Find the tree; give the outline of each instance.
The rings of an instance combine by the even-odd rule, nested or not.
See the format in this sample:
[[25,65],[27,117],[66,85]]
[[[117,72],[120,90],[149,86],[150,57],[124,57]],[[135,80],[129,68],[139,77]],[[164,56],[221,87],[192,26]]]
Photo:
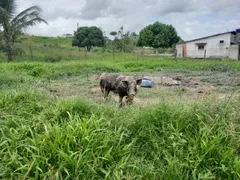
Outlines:
[[121,39],[123,35],[123,26],[121,26],[118,32],[118,38]]
[[115,38],[110,42],[112,42],[112,46],[113,52],[114,54],[114,49],[115,49],[121,52],[126,52],[128,53],[133,52],[134,48],[136,47],[138,36],[135,32],[131,32],[129,31],[125,33],[123,31],[123,26],[121,26],[120,30],[118,32],[116,31],[109,32],[111,33],[109,34]]
[[84,26],[85,27],[80,27],[74,32],[74,36],[72,42],[72,46],[85,47],[87,47],[87,50],[90,51],[93,46],[96,46],[103,47],[105,43],[105,39],[103,33],[101,29],[95,26],[90,27]]
[[1,30],[0,31],[0,52],[3,48],[3,34]]
[[156,49],[161,47],[162,48],[166,48],[171,47],[175,44],[180,41],[181,38],[177,35],[177,33],[175,29],[172,25],[168,25],[161,23],[157,22],[153,23],[155,24],[149,25],[140,31],[139,38],[137,44],[139,46],[148,46],[156,48]]
[[137,35],[135,32],[131,32],[131,36],[134,37],[138,36]]
[[113,36],[114,36],[114,39],[117,34],[117,32],[115,31],[110,32],[110,35]]
[[2,26],[3,30],[3,38],[6,45],[6,51],[8,58],[9,62],[13,60],[14,50],[14,45],[16,41],[21,34],[22,29],[24,29],[42,22],[47,23],[44,19],[42,19],[40,15],[41,15],[42,9],[38,6],[32,6],[21,12],[18,15],[14,16],[16,12],[17,5],[16,4],[16,0],[1,0],[0,5],[0,25]]
[[112,46],[113,60],[115,56],[116,42],[117,39],[116,36],[118,33],[115,31],[111,31],[113,32],[110,32],[110,35],[114,37],[114,41],[113,39],[111,44]]

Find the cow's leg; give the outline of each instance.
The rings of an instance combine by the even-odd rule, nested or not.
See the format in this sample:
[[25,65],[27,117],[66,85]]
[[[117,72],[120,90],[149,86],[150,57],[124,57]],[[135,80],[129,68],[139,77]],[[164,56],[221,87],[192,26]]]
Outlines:
[[123,106],[123,102],[121,101],[123,101],[123,97],[119,95],[119,107],[121,108]]
[[126,101],[128,105],[129,105],[133,104],[133,100],[134,96],[127,96]]
[[100,86],[101,91],[104,95],[104,87]]
[[102,87],[100,87],[103,94],[103,99],[106,99],[106,88],[105,88],[101,86]]
[[110,92],[110,90],[107,90],[107,98]]
[[107,97],[107,90],[108,89],[104,88],[104,98],[106,101]]
[[109,96],[110,91],[111,90],[107,89],[105,91],[105,98],[107,101],[108,94]]
[[103,99],[106,99],[107,95],[106,94],[106,90],[107,92],[106,88],[100,85],[101,92],[103,93]]
[[103,92],[104,96],[104,99],[107,100],[108,94],[109,96],[110,90],[105,88],[104,88]]

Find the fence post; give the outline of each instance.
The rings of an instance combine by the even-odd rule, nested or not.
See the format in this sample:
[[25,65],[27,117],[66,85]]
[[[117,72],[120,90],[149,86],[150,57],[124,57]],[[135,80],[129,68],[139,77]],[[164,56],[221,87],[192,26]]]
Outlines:
[[113,59],[113,61],[115,57],[115,53],[114,46],[112,50]]
[[238,60],[240,60],[240,45],[238,45]]
[[29,46],[30,50],[31,60],[32,62],[33,60],[32,48],[33,47]]
[[86,46],[84,50],[85,59],[87,59],[87,51]]
[[177,49],[174,49],[174,54],[175,60],[177,63]]

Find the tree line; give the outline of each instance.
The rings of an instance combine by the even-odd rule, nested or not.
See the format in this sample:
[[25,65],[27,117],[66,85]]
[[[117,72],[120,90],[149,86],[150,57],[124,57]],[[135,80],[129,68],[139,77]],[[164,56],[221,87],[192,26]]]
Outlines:
[[[176,29],[171,25],[164,24],[157,21],[157,22],[147,26],[142,29],[139,34],[129,31],[125,32],[122,25],[119,30],[110,32],[110,37],[114,38],[111,39],[105,35],[103,31],[99,27],[93,26],[89,27],[85,26],[77,28],[74,34],[72,41],[72,46],[74,46],[86,48],[87,51],[91,51],[92,47],[103,47],[103,49],[110,49],[114,54],[116,51],[121,52],[133,52],[134,48],[138,46],[141,47],[145,46],[150,47],[157,48],[167,48],[172,47],[182,39],[177,35]],[[41,17],[42,9],[38,6],[32,6],[23,11],[16,15],[16,0],[0,0],[0,51],[4,52],[8,58],[9,63],[17,54],[18,50],[15,45],[16,42],[20,42],[23,36],[23,30],[31,26],[34,26],[42,22],[47,24],[47,21]]]
[[157,21],[157,22],[147,26],[141,30],[139,34],[132,32],[128,31],[124,33],[123,26],[117,31],[110,32],[110,35],[114,38],[111,40],[107,37],[106,37],[101,29],[95,26],[89,27],[79,27],[74,33],[72,44],[74,46],[81,47],[85,48],[86,47],[89,52],[92,47],[96,46],[101,47],[105,47],[110,46],[114,52],[116,50],[123,52],[132,52],[135,46],[141,47],[145,46],[146,47],[152,47],[156,49],[161,48],[168,48],[172,47],[181,40],[177,33],[175,28],[171,25],[164,24]]

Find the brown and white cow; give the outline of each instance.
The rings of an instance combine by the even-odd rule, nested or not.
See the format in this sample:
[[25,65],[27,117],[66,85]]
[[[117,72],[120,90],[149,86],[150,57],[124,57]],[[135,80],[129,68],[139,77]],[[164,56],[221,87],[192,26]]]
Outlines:
[[123,104],[123,98],[126,97],[126,100],[127,104],[132,104],[133,102],[134,96],[136,95],[137,91],[137,85],[140,85],[142,81],[142,79],[135,79],[134,76],[117,75],[115,74],[103,73],[100,77],[100,88],[104,95],[105,100],[111,91],[118,94],[119,96],[119,100],[120,108]]

